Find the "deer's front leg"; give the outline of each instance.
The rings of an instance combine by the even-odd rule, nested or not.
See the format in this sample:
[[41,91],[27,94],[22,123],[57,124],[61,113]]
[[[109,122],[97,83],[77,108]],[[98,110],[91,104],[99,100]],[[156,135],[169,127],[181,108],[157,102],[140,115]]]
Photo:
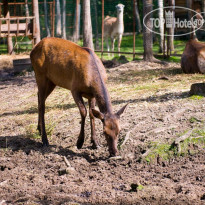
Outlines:
[[96,108],[95,107],[95,102],[96,104],[95,98],[90,99],[88,100],[89,104],[89,114],[90,118],[91,132],[91,140],[92,146],[95,150],[96,149],[100,147],[99,144],[99,143],[96,137],[95,125],[95,121],[92,111],[92,109]]
[[72,91],[72,94],[75,101],[79,109],[81,116],[81,128],[77,143],[77,147],[78,149],[82,148],[84,141],[84,135],[85,137],[84,132],[85,120],[87,113],[86,107],[85,107],[83,99],[81,94],[75,91]]

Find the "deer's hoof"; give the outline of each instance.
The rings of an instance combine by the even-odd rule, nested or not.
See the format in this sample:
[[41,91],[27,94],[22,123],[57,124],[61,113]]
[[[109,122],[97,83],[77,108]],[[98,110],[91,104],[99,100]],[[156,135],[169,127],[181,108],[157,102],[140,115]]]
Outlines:
[[98,143],[96,144],[97,143],[92,143],[92,149],[100,149],[101,147]]
[[43,142],[43,147],[48,147],[49,146],[49,142],[48,141],[44,141],[46,142]]
[[78,140],[77,143],[77,148],[80,149],[82,148],[84,141],[82,140]]

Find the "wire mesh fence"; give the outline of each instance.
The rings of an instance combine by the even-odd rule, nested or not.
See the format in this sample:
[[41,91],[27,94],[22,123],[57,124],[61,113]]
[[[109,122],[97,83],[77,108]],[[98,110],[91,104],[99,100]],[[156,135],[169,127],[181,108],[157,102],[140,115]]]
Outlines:
[[[63,26],[66,32],[66,38],[70,40],[75,41],[82,46],[82,30],[83,26],[82,11],[82,0],[66,0],[65,9],[63,6],[63,0],[39,0],[39,11],[40,31],[41,39],[48,36],[62,37]],[[104,14],[105,18],[108,15],[113,17],[117,17],[116,5],[120,3],[125,6],[124,13],[124,23],[125,27],[124,31],[126,38],[132,43],[126,46],[128,47],[122,51],[132,53],[133,51],[133,0],[104,0]],[[91,16],[92,26],[93,40],[96,50],[101,50],[102,46],[101,44],[102,42],[102,25],[103,21],[102,16],[102,0],[90,0],[91,10]],[[20,17],[31,16],[33,15],[32,8],[32,0],[8,0],[8,9],[10,17]],[[15,51],[18,52],[28,51],[32,49],[32,42],[28,37],[24,36],[25,37],[13,37],[13,42]],[[6,44],[7,46],[7,38],[0,38],[0,53],[6,53],[7,51]],[[5,9],[3,4],[3,0],[0,0],[0,16],[5,18]],[[66,20],[66,24],[63,24],[62,20],[63,16],[63,11],[65,11]],[[104,53],[107,48],[105,44],[103,47]],[[126,43],[122,38],[122,45]],[[18,45],[22,48],[20,50]],[[116,48],[114,52],[117,52]],[[24,42],[26,42],[24,47]]]
[[[116,5],[120,3],[124,4],[124,23],[125,27],[121,47],[121,52],[126,53],[135,53],[135,40],[134,29],[141,31],[142,29],[142,1],[137,0],[90,0],[93,39],[95,50],[101,52],[106,58],[107,47],[105,41],[102,41],[102,24],[104,19],[108,15],[116,18],[117,14]],[[77,42],[80,45],[82,45],[83,16],[82,5],[83,0],[38,0],[39,10],[40,31],[41,39],[48,36],[63,37],[64,30],[67,39]],[[8,9],[10,17],[33,17],[32,4],[32,0],[8,0]],[[32,50],[32,40],[27,35],[19,37],[12,37],[15,52],[21,52]],[[7,53],[7,38],[3,35],[0,34],[0,53]],[[0,17],[2,18],[6,16],[6,10],[2,0],[0,0]],[[136,45],[137,51],[142,54],[143,50],[138,48],[143,46],[142,35],[137,40]],[[153,33],[154,42],[159,41],[159,35],[157,36]],[[197,31],[197,36],[204,36],[204,31]],[[152,9],[158,8],[158,4],[155,2]],[[1,20],[0,24],[6,24],[6,20]],[[117,52],[117,43],[116,41],[114,52]],[[65,23],[63,22],[64,12],[65,10]],[[178,19],[179,15],[176,10],[176,16]],[[136,2],[137,7],[134,6],[134,1]],[[183,31],[174,30],[179,33]],[[19,23],[23,23],[22,19]],[[65,7],[62,3],[65,2]],[[108,44],[111,44],[110,39]],[[175,5],[178,5],[177,1]],[[201,4],[197,8],[198,10]],[[102,46],[102,42],[105,44]]]

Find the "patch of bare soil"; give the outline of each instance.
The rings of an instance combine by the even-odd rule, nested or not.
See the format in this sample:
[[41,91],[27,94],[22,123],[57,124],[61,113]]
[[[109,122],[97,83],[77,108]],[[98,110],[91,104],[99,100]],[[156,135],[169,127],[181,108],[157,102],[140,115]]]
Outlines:
[[196,144],[194,148],[195,152],[184,155],[174,156],[164,160],[159,156],[151,162],[141,160],[143,155],[150,147],[153,142],[169,143],[186,131],[203,126],[205,115],[204,107],[205,99],[190,99],[189,90],[191,83],[199,81],[202,75],[182,75],[178,64],[174,63],[166,65],[154,63],[136,62],[131,62],[109,70],[109,79],[108,86],[115,111],[129,101],[129,106],[121,119],[122,129],[119,142],[123,142],[129,131],[129,137],[120,151],[121,159],[110,159],[104,137],[102,133],[102,124],[96,119],[97,134],[102,146],[99,150],[92,150],[90,142],[90,131],[89,120],[87,119],[85,132],[87,137],[83,147],[80,151],[75,146],[80,127],[80,114],[68,90],[58,88],[52,93],[47,102],[46,117],[46,123],[50,132],[49,140],[50,148],[41,148],[41,141],[36,133],[37,119],[37,90],[33,72],[25,76],[14,76],[0,82],[0,204],[124,204],[191,204],[205,204],[205,151]]

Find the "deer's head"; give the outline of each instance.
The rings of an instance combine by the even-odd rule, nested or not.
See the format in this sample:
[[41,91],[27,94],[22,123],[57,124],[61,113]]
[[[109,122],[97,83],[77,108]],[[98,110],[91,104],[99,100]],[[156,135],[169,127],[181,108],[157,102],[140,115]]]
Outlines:
[[118,138],[120,131],[120,124],[119,119],[120,121],[120,116],[124,111],[128,104],[125,105],[125,106],[120,109],[117,113],[113,114],[108,113],[104,114],[99,111],[92,109],[93,114],[96,118],[100,119],[103,123],[103,131],[108,145],[110,156],[116,156],[116,155],[118,151],[117,146]]

